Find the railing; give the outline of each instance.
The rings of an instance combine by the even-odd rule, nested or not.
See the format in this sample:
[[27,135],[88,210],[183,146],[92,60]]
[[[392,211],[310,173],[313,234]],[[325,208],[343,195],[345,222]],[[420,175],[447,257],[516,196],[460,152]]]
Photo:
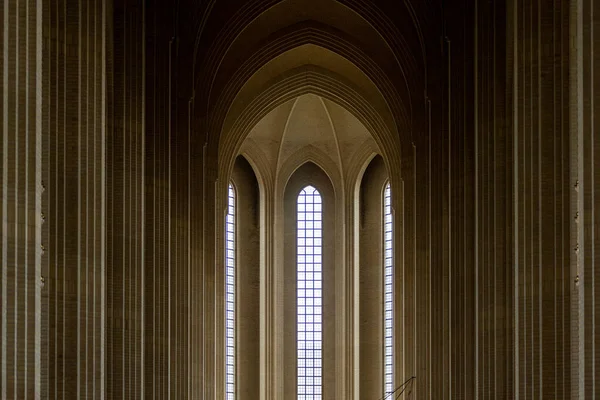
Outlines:
[[416,380],[416,376],[412,376],[391,392],[386,393],[383,397],[377,400],[385,400],[400,399],[400,395],[401,397],[408,388],[408,391],[405,398],[410,398],[408,397],[412,392],[414,384],[414,380]]

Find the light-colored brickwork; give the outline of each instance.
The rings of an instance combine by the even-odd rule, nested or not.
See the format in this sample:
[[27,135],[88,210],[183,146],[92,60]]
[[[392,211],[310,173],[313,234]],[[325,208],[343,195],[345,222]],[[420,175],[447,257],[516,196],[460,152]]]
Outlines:
[[[317,158],[331,174],[337,209],[334,280],[333,314],[325,329],[337,331],[335,355],[326,355],[326,397],[366,399],[379,374],[367,375],[373,330],[360,322],[360,310],[376,309],[376,294],[359,303],[369,277],[357,268],[369,254],[360,254],[361,235],[355,198],[364,169],[375,153],[380,153],[393,189],[395,277],[395,378],[397,383],[416,375],[411,394],[416,398],[597,398],[599,389],[599,226],[600,139],[598,134],[600,13],[596,0],[336,1],[276,0],[228,1],[5,0],[0,6],[0,262],[0,398],[222,398],[224,386],[224,322],[223,225],[227,186],[239,154],[245,154],[256,173],[261,224],[251,220],[248,247],[253,283],[239,292],[259,303],[245,302],[247,317],[240,347],[249,356],[238,364],[253,373],[251,381],[238,380],[250,393],[247,398],[286,399],[284,302],[282,230],[263,227],[282,227],[283,200],[277,197],[297,166]],[[318,135],[278,153],[290,158],[274,162],[267,153],[274,136],[256,137],[263,119],[301,131],[303,116],[288,117],[311,107],[305,96],[318,98],[331,130],[355,132],[336,142],[336,152]],[[367,139],[351,129],[362,125]]]
[[104,392],[106,370],[105,366],[106,334],[105,304],[106,288],[106,133],[107,126],[106,67],[106,45],[110,19],[105,1],[38,2],[38,9],[42,11],[43,43],[42,77],[43,143],[44,155],[41,171],[46,189],[43,194],[42,211],[48,216],[44,227],[43,244],[46,249],[42,259],[42,275],[46,282],[42,294],[42,392],[48,398],[98,397]]
[[41,88],[42,39],[40,2],[32,1],[4,2],[0,10],[0,95],[0,173],[2,197],[0,204],[1,233],[0,250],[1,273],[0,282],[0,340],[0,398],[33,398],[34,394],[41,392],[40,370],[42,366],[40,358],[42,348],[39,340],[41,333],[41,314],[40,310],[41,292],[48,283],[41,279],[41,261],[43,256],[41,230],[49,213],[42,208],[42,160],[44,148],[42,131]]

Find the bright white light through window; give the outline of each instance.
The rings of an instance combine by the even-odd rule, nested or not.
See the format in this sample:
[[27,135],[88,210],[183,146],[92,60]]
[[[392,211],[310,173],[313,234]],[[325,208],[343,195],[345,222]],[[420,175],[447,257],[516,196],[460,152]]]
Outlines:
[[391,194],[390,183],[385,186],[383,198],[384,230],[384,390],[386,395],[390,393],[394,390],[393,373],[393,244],[392,240],[393,230],[393,226],[391,208]]
[[230,183],[228,191],[228,210],[226,218],[226,266],[225,270],[226,276],[226,299],[225,303],[226,307],[226,400],[234,400],[235,396],[235,265],[236,261],[235,256],[235,192],[233,187]]
[[307,186],[300,193],[297,200],[297,358],[298,400],[322,399],[322,203],[320,194],[313,186]]

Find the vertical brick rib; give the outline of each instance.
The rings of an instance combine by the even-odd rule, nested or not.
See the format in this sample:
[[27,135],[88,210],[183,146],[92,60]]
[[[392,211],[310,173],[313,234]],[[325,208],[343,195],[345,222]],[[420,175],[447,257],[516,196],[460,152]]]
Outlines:
[[600,391],[597,383],[600,372],[598,362],[600,333],[596,326],[600,320],[598,309],[600,294],[598,259],[600,251],[598,236],[600,232],[600,215],[598,200],[599,179],[597,175],[600,170],[600,148],[597,124],[595,118],[599,112],[600,79],[597,75],[599,59],[600,13],[594,1],[580,0],[577,4],[577,21],[580,25],[574,55],[577,61],[577,81],[580,85],[577,91],[577,130],[571,133],[576,139],[577,151],[573,152],[575,160],[572,164],[575,170],[575,178],[578,183],[576,193],[577,205],[571,218],[576,218],[576,237],[578,249],[577,268],[579,280],[577,285],[580,295],[578,299],[579,323],[578,331],[579,339],[579,366],[578,370],[579,396],[588,398],[597,398]]
[[2,136],[0,155],[0,177],[2,196],[0,215],[2,219],[0,250],[1,269],[0,306],[2,314],[0,318],[0,398],[30,398],[40,393],[41,366],[39,361],[41,317],[40,280],[41,255],[40,238],[43,220],[39,200],[41,193],[40,142],[42,138],[40,100],[42,83],[38,80],[41,27],[38,23],[37,1],[6,1],[0,9],[2,28],[0,35],[0,81],[2,89],[0,96],[0,129]]
[[44,59],[49,61],[42,65],[45,85],[42,102],[44,113],[44,150],[49,152],[44,161],[46,191],[41,204],[47,215],[46,254],[48,261],[44,268],[47,279],[42,293],[48,304],[46,341],[49,346],[42,363],[47,372],[47,389],[50,399],[65,396],[99,397],[104,391],[101,374],[104,351],[103,331],[105,258],[103,248],[105,216],[104,211],[104,157],[106,113],[103,85],[105,72],[103,47],[106,24],[103,0],[90,2],[68,1],[53,2],[43,8]]
[[145,139],[144,124],[144,33],[142,29],[144,21],[144,6],[141,2],[132,1],[114,4],[112,42],[108,60],[111,84],[108,89],[111,100],[109,129],[107,135],[107,166],[110,173],[107,190],[110,194],[108,199],[107,228],[108,243],[107,278],[107,361],[108,374],[107,385],[107,397],[140,398],[144,392],[144,312],[144,288],[146,284],[144,272],[144,191],[143,182],[145,151],[143,144]]

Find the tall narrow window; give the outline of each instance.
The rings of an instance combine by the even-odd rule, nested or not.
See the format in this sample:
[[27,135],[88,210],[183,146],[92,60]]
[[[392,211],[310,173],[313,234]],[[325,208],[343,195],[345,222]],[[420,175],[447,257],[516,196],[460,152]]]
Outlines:
[[385,187],[383,195],[383,208],[384,222],[383,226],[384,252],[384,324],[384,391],[386,395],[390,393],[394,390],[393,357],[393,239],[393,226],[391,208],[391,191],[389,182]]
[[322,399],[322,204],[321,197],[317,189],[311,186],[306,186],[300,193],[297,200],[297,380],[298,384],[297,391],[299,400]]
[[225,267],[226,279],[226,300],[225,298],[226,312],[226,400],[233,400],[235,397],[235,283],[236,247],[235,204],[235,191],[231,183],[228,189],[228,210],[226,218],[226,263]]

